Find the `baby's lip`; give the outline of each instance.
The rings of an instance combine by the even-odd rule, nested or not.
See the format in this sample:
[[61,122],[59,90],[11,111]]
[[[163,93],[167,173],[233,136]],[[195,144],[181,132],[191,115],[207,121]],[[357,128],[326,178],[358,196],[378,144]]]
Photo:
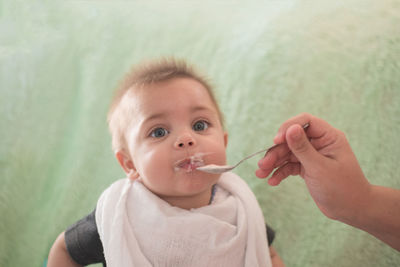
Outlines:
[[186,158],[181,160],[180,160],[175,163],[175,167],[183,167],[183,166],[191,163],[191,159],[190,158]]
[[175,171],[177,171],[183,169],[187,171],[188,172],[195,170],[198,167],[206,165],[204,163],[203,156],[211,153],[202,153],[198,152],[193,155],[177,161],[174,165]]
[[187,158],[180,160],[175,163],[175,168],[189,169],[192,170],[196,169],[196,168],[204,165],[204,164],[203,160],[189,157],[190,158]]

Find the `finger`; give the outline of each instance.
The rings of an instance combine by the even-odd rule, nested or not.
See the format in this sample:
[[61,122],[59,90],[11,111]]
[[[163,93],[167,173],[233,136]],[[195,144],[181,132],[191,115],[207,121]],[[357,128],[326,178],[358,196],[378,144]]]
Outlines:
[[299,160],[306,170],[315,168],[316,165],[322,164],[323,156],[316,151],[309,141],[303,129],[300,125],[293,125],[288,128],[286,133],[286,137],[288,145],[295,157]]
[[320,150],[330,146],[335,143],[338,139],[338,130],[334,129],[334,130],[327,131],[326,133],[319,137],[312,138],[310,141],[310,142],[312,145],[316,150]]
[[304,125],[308,123],[310,129],[310,124],[312,117],[313,116],[307,113],[302,113],[285,121],[279,128],[278,132],[274,139],[274,143],[278,144],[286,142],[286,131],[290,126],[295,124]]
[[277,134],[274,139],[274,143],[278,144],[286,142],[286,133],[287,129],[293,125],[298,124],[302,126],[307,124],[309,125],[306,131],[309,138],[319,138],[323,136],[327,133],[332,131],[333,127],[325,121],[319,118],[307,113],[303,113],[301,114],[289,119],[282,124],[279,129]]
[[[260,168],[255,172],[256,176],[260,178],[264,178],[268,177],[273,170],[280,167],[288,162],[286,161],[288,160],[283,159],[282,160],[275,162],[272,167],[268,168],[269,169],[264,168]],[[289,155],[286,157],[289,158]]]
[[[325,137],[321,139],[311,139],[310,142],[313,147],[323,156],[332,158],[333,157],[332,153],[332,149],[329,147],[334,144],[335,144],[337,140],[328,140],[328,138],[325,138]],[[290,152],[286,158],[288,162],[299,162],[299,161],[295,155],[291,152]],[[274,164],[277,165],[279,164]]]
[[282,160],[275,163],[274,162],[274,166],[267,169],[261,169],[261,168],[257,170],[256,171],[255,173],[257,177],[261,178],[265,178],[269,176],[272,171],[276,168],[278,168],[287,163],[287,161],[283,159]]
[[281,144],[272,148],[271,150],[267,151],[266,155],[260,161],[259,159],[258,165],[260,169],[269,170],[271,170],[275,168],[280,165],[283,161],[286,161],[289,157],[290,150],[287,144]]
[[291,152],[290,151],[288,162],[292,162],[295,163],[299,162],[298,158]]
[[301,167],[300,163],[295,163],[289,162],[280,167],[276,170],[268,181],[268,185],[269,184],[273,186],[279,185],[281,182],[283,180],[289,176],[292,175],[296,175],[300,174],[301,168]]
[[265,178],[269,176],[269,175],[273,170],[273,168],[267,170],[263,169],[257,169],[255,173],[256,176],[260,178]]

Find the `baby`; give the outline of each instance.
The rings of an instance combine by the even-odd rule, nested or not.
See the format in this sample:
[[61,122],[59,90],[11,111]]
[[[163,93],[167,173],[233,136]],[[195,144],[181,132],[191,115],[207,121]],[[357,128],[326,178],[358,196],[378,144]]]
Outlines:
[[[164,59],[140,65],[126,76],[112,104],[108,117],[109,126],[112,136],[112,144],[116,157],[128,177],[117,181],[104,191],[98,201],[94,219],[104,252],[105,263],[110,266],[272,266],[271,256],[275,266],[284,266],[279,257],[268,244],[263,215],[254,195],[245,182],[233,173],[211,174],[195,170],[200,166],[210,164],[225,165],[228,136],[223,127],[223,117],[208,82],[184,62],[171,59]],[[49,266],[80,266],[75,263],[77,256],[71,259],[73,238],[61,234],[54,244],[49,256]],[[85,255],[78,255],[78,259]]]

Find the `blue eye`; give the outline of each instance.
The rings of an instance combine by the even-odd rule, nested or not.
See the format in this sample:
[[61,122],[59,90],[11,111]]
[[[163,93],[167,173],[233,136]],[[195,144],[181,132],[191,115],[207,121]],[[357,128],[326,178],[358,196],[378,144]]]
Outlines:
[[207,129],[209,125],[206,121],[199,121],[195,123],[192,128],[193,128],[194,131],[203,131]]
[[150,136],[155,138],[159,138],[163,137],[169,133],[166,129],[162,128],[157,128],[153,130],[150,134]]

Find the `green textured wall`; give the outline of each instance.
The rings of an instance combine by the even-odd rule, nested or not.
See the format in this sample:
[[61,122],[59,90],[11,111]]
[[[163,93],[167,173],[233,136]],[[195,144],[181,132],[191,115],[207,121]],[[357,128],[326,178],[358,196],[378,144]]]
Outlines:
[[[42,266],[53,241],[61,231],[94,208],[97,199],[104,188],[123,174],[112,154],[105,118],[111,95],[118,81],[129,67],[143,59],[172,55],[185,58],[194,63],[211,77],[224,112],[230,137],[227,160],[234,162],[251,152],[270,145],[278,127],[286,119],[301,112],[309,112],[323,118],[346,133],[367,176],[372,183],[399,188],[400,126],[400,1],[248,1],[142,1],[0,1],[0,266]],[[287,266],[400,266],[400,253],[363,232],[324,217],[312,201],[301,179],[294,176],[275,189],[254,177],[257,158],[242,165],[237,171],[253,188],[262,206],[266,219],[277,231],[275,246]]]

